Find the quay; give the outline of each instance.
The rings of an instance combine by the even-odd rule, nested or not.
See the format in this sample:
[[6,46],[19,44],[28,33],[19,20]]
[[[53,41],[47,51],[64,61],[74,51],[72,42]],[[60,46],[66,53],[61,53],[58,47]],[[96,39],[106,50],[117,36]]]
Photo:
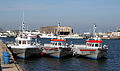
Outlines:
[[[19,65],[15,60],[13,56],[11,51],[7,48],[6,44],[2,43],[2,41],[0,41],[0,58],[1,66],[0,71],[23,71],[21,67]],[[10,62],[9,64],[4,64],[3,59],[3,52],[8,52],[10,55],[10,60],[9,58]]]

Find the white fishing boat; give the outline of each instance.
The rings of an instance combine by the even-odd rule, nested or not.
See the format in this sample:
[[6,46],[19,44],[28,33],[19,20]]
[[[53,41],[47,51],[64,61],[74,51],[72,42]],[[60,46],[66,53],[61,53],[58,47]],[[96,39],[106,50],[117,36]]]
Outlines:
[[51,44],[44,44],[43,53],[47,54],[54,57],[59,58],[70,55],[72,54],[72,50],[71,49],[67,44],[65,39],[61,38],[54,38],[56,39],[51,39]]
[[38,37],[43,38],[56,38],[56,37],[53,33],[47,34],[43,33]]
[[102,46],[102,40],[99,38],[91,38],[86,41],[86,45],[73,45],[72,47],[74,55],[83,56],[94,59],[98,59],[107,55],[107,50],[109,49],[105,46],[107,45]]
[[13,44],[10,44],[6,45],[10,48],[8,49],[12,49],[11,50],[15,56],[25,59],[27,58],[35,55],[39,56],[42,51],[39,47],[40,47],[40,45],[34,42],[33,44],[32,41],[31,37],[23,37],[25,38],[21,37],[16,37],[15,41],[17,41]]
[[[71,47],[73,51],[73,55],[82,56],[94,59],[98,59],[107,55],[107,51],[108,49],[106,45],[102,45],[102,41],[103,42],[100,38],[96,36],[97,37],[90,38],[87,40],[86,41],[86,45],[71,45]],[[96,26],[95,27],[96,29]]]
[[63,38],[72,39],[83,39],[83,37],[78,35],[79,34],[75,34],[73,35],[68,35],[63,37]]
[[37,38],[37,35],[31,34],[27,34],[26,37]]
[[32,43],[32,38],[30,37],[26,37],[24,33],[23,35],[24,31],[24,20],[23,18],[22,25],[22,34],[18,35],[15,39],[15,43],[6,45],[10,48],[8,49],[12,49],[11,50],[15,56],[25,59],[32,56],[39,55],[40,55],[40,54],[42,51],[43,50],[39,48],[40,46],[41,45],[37,44],[37,42]]

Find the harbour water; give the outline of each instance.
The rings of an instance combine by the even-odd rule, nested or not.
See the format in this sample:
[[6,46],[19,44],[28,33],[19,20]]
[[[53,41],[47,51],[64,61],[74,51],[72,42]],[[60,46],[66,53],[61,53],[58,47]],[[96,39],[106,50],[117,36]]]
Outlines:
[[[17,61],[20,65],[24,71],[119,71],[120,69],[120,43],[119,45],[120,41],[120,40],[103,40],[103,43],[107,45],[108,45],[109,50],[108,51],[108,56],[105,57],[107,58],[103,58],[98,60],[94,60],[82,57],[67,57],[59,59],[58,59],[51,57],[47,57],[43,56],[45,57],[31,58],[26,60],[20,59],[16,59]],[[67,39],[67,42],[70,44],[72,40],[73,45],[74,44],[85,44],[85,39]],[[48,43],[50,42],[49,40],[51,39],[42,39],[38,38],[38,42],[40,39],[42,45],[44,43]],[[2,42],[10,41],[14,41],[14,38],[0,38],[4,41]]]

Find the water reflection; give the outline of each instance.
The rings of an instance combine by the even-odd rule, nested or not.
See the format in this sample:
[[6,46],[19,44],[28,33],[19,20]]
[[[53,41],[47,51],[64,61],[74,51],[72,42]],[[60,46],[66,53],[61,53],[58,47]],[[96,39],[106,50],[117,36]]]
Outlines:
[[86,71],[90,70],[88,71],[102,71],[100,70],[104,68],[100,68],[105,64],[106,64],[107,60],[107,58],[103,58],[99,60],[95,60],[84,58],[76,58],[80,63],[81,67],[82,65],[82,70]]

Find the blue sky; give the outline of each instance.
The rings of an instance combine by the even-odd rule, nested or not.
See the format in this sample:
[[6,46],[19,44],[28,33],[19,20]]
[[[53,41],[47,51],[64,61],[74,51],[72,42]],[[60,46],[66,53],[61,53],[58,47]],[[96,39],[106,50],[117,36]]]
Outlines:
[[120,0],[0,0],[0,26],[6,30],[11,29],[19,29],[19,26],[21,26],[22,18],[22,13],[24,8],[25,24],[27,27],[28,25],[28,29],[32,30],[36,29],[40,30],[40,27],[43,26],[52,26],[57,25],[60,20],[62,26],[72,26],[74,30],[74,32],[80,33],[85,32],[93,30],[92,29],[93,24],[97,24],[97,31],[100,32],[115,31],[116,27],[119,27],[120,25]]

